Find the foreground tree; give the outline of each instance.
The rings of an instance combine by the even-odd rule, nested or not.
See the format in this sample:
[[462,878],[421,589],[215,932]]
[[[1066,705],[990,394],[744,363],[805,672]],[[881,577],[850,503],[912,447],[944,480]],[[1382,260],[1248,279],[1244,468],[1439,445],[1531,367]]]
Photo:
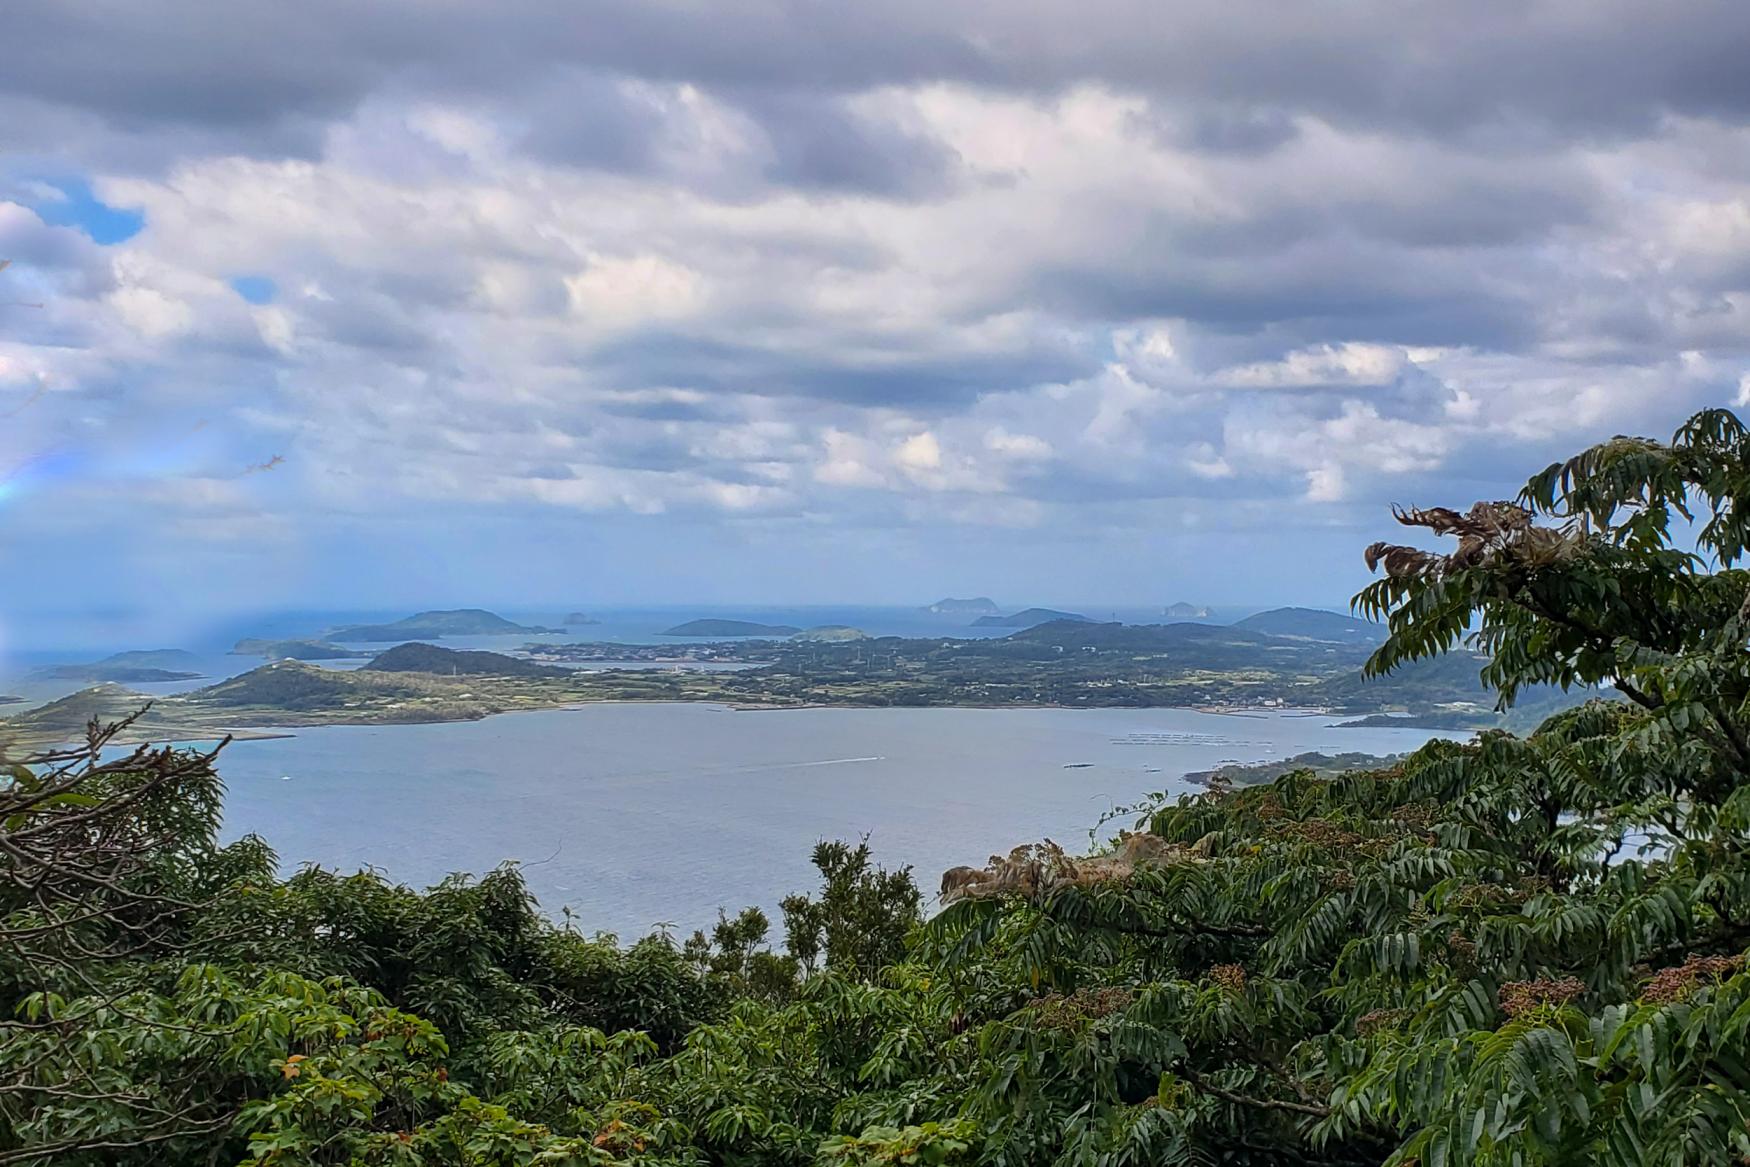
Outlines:
[[[1742,951],[1750,936],[1750,708],[1750,577],[1733,567],[1749,541],[1750,441],[1735,416],[1717,410],[1694,417],[1668,444],[1619,437],[1533,478],[1518,502],[1399,512],[1399,521],[1459,539],[1450,555],[1378,543],[1366,555],[1386,575],[1356,599],[1359,609],[1387,619],[1390,635],[1369,666],[1374,673],[1469,642],[1490,653],[1485,675],[1507,704],[1526,684],[1612,685],[1627,702],[1597,702],[1555,717],[1527,740],[1492,732],[1465,746],[1436,742],[1393,770],[1326,780],[1294,774],[1266,787],[1210,794],[1158,810],[1150,826],[1169,841],[1199,841],[1209,860],[1147,870],[1122,885],[1067,886],[1029,904],[966,903],[937,921],[934,950],[945,968],[982,953],[986,969],[1008,967],[1011,997],[987,997],[985,1045],[1023,1052],[999,1078],[1013,1097],[1011,1127],[1057,1115],[1030,1143],[986,1145],[989,1161],[1198,1158],[1374,1163],[1727,1163],[1750,1154],[1750,988]],[[1041,1018],[1017,1023],[1031,1009],[1074,1035],[1049,1058]],[[1674,537],[1673,519],[1694,520],[1693,549]],[[1033,983],[1052,990],[1005,1014]]]

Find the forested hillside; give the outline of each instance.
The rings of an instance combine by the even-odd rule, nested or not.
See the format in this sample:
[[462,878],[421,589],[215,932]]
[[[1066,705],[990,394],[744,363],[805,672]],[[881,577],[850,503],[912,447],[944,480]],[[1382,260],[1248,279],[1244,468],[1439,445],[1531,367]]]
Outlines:
[[15,766],[0,801],[0,984],[13,1018],[0,1029],[0,1164],[498,1165],[863,1164],[1728,1164],[1750,1157],[1750,650],[1750,574],[1735,567],[1750,540],[1750,435],[1729,412],[1698,414],[1668,444],[1619,437],[1535,476],[1518,502],[1399,512],[1398,521],[1455,540],[1447,555],[1381,542],[1365,553],[1380,575],[1357,606],[1388,629],[1370,671],[1470,649],[1503,702],[1532,686],[1608,686],[1624,698],[1563,711],[1524,738],[1493,730],[1465,744],[1436,742],[1385,770],[1217,788],[1152,807],[1113,855],[1081,860],[1044,843],[944,878],[949,904],[926,921],[908,872],[885,872],[857,845],[819,846],[820,888],[787,900],[777,927],[752,911],[688,940],[655,935],[625,947],[537,913],[513,868],[415,893],[374,875],[307,871],[281,881],[267,841],[216,844],[223,756],[151,751],[105,760],[91,747]]

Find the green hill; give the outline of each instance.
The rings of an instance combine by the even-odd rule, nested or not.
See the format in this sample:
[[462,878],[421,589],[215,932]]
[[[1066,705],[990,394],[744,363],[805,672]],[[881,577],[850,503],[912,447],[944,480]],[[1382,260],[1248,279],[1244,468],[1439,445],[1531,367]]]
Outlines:
[[1007,616],[989,615],[981,617],[973,622],[972,627],[1008,627],[1025,628],[1056,621],[1070,621],[1091,622],[1088,617],[1078,614],[1043,608],[1030,608]]
[[489,611],[477,609],[427,611],[389,624],[347,626],[330,631],[325,638],[332,641],[354,642],[398,641],[456,636],[536,634],[561,633],[563,629],[519,625]]
[[370,683],[377,697],[413,697],[422,692],[417,688],[380,675],[362,679],[358,674],[327,669],[297,661],[286,660],[271,663],[187,695],[188,703],[208,708],[262,707],[293,712],[324,711],[343,706],[358,696],[362,685]]
[[1325,610],[1297,607],[1285,607],[1256,614],[1236,622],[1234,626],[1277,636],[1347,642],[1356,641],[1379,642],[1385,638],[1386,630],[1379,624]]
[[392,648],[372,659],[363,667],[364,671],[390,673],[402,672],[425,673],[443,676],[563,677],[574,675],[572,671],[561,667],[543,665],[502,654],[484,651],[460,651],[411,641]]
[[771,625],[738,620],[705,618],[691,621],[667,629],[660,635],[680,637],[746,637],[787,638],[800,633],[801,629],[786,625]]

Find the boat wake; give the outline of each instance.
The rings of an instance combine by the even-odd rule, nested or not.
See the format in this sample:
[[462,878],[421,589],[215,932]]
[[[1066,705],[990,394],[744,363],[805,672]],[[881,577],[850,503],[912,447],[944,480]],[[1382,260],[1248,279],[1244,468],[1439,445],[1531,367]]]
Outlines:
[[799,762],[775,765],[767,768],[772,769],[804,768],[848,764],[876,762],[885,760],[885,756],[869,756]]

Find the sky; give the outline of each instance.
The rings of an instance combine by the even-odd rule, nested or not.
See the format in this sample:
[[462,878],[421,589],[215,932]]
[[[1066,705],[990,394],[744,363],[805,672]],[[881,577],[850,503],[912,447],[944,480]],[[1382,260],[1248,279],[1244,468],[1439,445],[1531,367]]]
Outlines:
[[22,1],[0,16],[0,361],[0,624],[121,610],[178,619],[263,608],[925,602],[953,593],[1065,604],[1339,602],[1366,582],[1360,547],[1393,531],[1387,507],[1507,497],[1541,466],[1618,432],[1666,436],[1697,407],[1750,403],[1750,6],[1738,1],[1210,2],[514,0]]

